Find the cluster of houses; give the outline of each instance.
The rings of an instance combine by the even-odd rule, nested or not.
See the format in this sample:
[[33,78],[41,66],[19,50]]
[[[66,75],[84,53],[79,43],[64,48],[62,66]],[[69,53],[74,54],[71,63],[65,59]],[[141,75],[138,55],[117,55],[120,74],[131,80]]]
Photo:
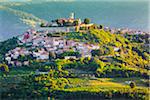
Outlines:
[[[5,60],[9,63],[7,64],[17,65],[15,66],[29,65],[29,59],[26,59],[22,61],[19,61],[18,58],[24,56],[29,56],[37,60],[48,60],[51,52],[57,55],[62,54],[62,53],[71,51],[74,52],[79,52],[82,58],[83,57],[91,57],[91,52],[92,50],[96,50],[100,48],[98,44],[88,44],[83,42],[79,42],[72,40],[68,40],[64,38],[66,37],[60,36],[48,36],[49,33],[54,34],[52,33],[61,32],[71,32],[75,29],[73,27],[72,30],[70,30],[71,28],[68,29],[68,27],[57,27],[52,28],[48,28],[42,29],[42,30],[38,28],[37,30],[29,30],[23,34],[19,36],[18,37],[18,42],[19,46],[14,49],[9,51],[5,56]],[[82,23],[80,19],[75,19],[74,17],[74,13],[71,13],[71,14],[70,18],[66,19],[65,18],[57,19],[57,22],[55,21],[53,21],[53,25],[62,26],[65,24],[63,23],[69,23],[74,24],[74,21],[78,20],[78,28],[82,27],[86,27],[87,28],[92,26],[94,24],[88,24]],[[111,29],[107,27],[105,27],[104,30],[106,31],[110,31],[111,33],[115,33],[119,32],[123,33],[140,34],[145,34],[141,31],[135,31],[127,29]],[[72,58],[76,60],[77,56],[66,56],[63,58],[68,59]],[[121,49],[117,47],[114,47],[114,51],[116,52]],[[71,26],[70,24],[69,26]],[[58,24],[59,22],[59,25]]]
[[139,30],[137,30],[126,28],[113,29],[113,28],[106,27],[105,26],[104,31],[108,31],[113,34],[121,34],[126,38],[131,41],[135,41],[139,42],[144,43],[144,46],[149,47],[149,43],[150,37],[149,36],[150,32],[146,32]]
[[105,27],[104,30],[107,31],[111,32],[112,33],[125,34],[127,33],[133,35],[146,34],[150,34],[147,32],[142,31],[138,30],[135,30],[127,28],[113,28]]
[[[38,60],[49,60],[49,56],[50,52],[51,52],[57,55],[61,54],[68,51],[79,52],[82,58],[83,57],[90,57],[92,56],[91,52],[92,50],[96,50],[100,48],[98,44],[88,44],[83,42],[79,42],[72,40],[68,40],[64,38],[66,37],[60,36],[48,36],[49,33],[53,33],[58,31],[50,30],[36,30],[30,29],[32,30],[29,30],[23,34],[18,36],[18,42],[19,46],[14,49],[9,51],[5,56],[5,60],[9,63],[8,64],[19,66],[25,65],[29,65],[29,59],[26,59],[22,61],[19,61],[20,56],[31,56],[29,57]],[[63,58],[68,59],[72,58],[74,59],[79,58],[76,56],[66,56]],[[118,51],[119,49],[120,48],[114,47],[114,51]],[[69,31],[63,30],[61,31],[63,32],[67,32]]]
[[[91,51],[95,49],[99,49],[99,45],[97,44],[89,44],[82,42],[77,42],[73,40],[68,40],[61,36],[58,37],[52,36],[53,37],[46,35],[50,32],[46,31],[41,31],[29,30],[29,31],[25,33],[22,35],[18,36],[18,42],[19,46],[14,49],[9,51],[5,56],[5,60],[9,63],[7,64],[17,65],[15,66],[27,65],[29,64],[29,60],[28,59],[23,61],[18,61],[18,58],[21,56],[30,56],[37,60],[48,60],[49,58],[49,53],[52,52],[56,54],[61,54],[68,51],[79,52],[81,55],[81,57],[91,57]],[[76,58],[76,56],[65,56],[65,59]]]
[[21,56],[29,55],[32,53],[30,52],[25,48],[16,47],[15,49],[11,50],[5,55],[5,59],[8,63],[9,64],[18,66],[27,65],[28,66],[29,65],[29,61],[28,60],[22,61],[24,62],[18,61],[19,56],[23,55]]

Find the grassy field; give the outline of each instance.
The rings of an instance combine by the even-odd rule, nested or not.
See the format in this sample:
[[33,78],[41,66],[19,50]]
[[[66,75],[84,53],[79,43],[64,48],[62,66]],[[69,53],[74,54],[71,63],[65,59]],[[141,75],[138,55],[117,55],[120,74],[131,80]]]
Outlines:
[[98,78],[93,80],[85,78],[70,78],[68,79],[71,85],[72,84],[73,86],[77,85],[86,86],[93,86],[108,87],[128,87],[130,86],[126,83],[124,82],[129,81],[134,81],[137,85],[137,87],[144,87],[142,88],[146,87],[144,88],[148,87],[141,81],[145,79],[135,78]]
[[[128,78],[123,79],[121,78],[98,78],[93,80],[86,78],[68,78],[70,84],[69,87],[68,87],[64,89],[58,89],[53,92],[55,98],[61,98],[66,99],[77,100],[74,98],[78,98],[78,100],[95,100],[99,100],[100,97],[103,100],[103,99],[107,99],[118,100],[148,100],[149,90],[149,88],[143,84],[137,85],[134,89],[130,88],[129,84],[125,84],[125,81],[130,80],[131,80],[130,78],[126,79]],[[137,78],[133,79],[132,77],[132,80],[136,81],[140,80]]]

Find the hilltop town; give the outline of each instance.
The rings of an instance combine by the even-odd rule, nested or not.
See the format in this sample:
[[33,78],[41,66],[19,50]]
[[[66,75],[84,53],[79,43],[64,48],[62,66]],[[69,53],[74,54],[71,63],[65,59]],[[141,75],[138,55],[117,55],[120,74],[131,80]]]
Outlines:
[[[91,28],[95,28],[102,29],[102,28],[106,31],[108,31],[112,33],[124,34],[128,33],[129,34],[149,34],[149,32],[145,32],[140,30],[125,28],[111,28],[106,26],[105,28],[103,25],[98,25],[94,23],[91,23],[91,20],[89,18],[85,18],[83,22],[82,21],[80,18],[75,18],[75,14],[74,13],[70,13],[70,14],[69,18],[60,18],[53,20],[50,22],[41,23],[40,26],[44,28],[47,28],[45,27],[49,28],[54,27],[52,28],[57,27],[57,28],[59,27],[63,27],[62,30],[64,31],[63,28],[65,29],[66,32],[73,31],[80,32],[78,31],[83,32],[85,30],[87,30]],[[64,28],[67,27],[69,28]]]
[[73,40],[69,40],[62,36],[51,36],[47,35],[51,33],[47,32],[44,32],[46,31],[41,32],[32,30],[31,33],[25,33],[24,35],[18,36],[18,42],[19,46],[12,50],[11,50],[7,53],[6,54],[6,58],[5,58],[8,62],[8,64],[16,65],[18,66],[22,66],[22,64],[20,63],[29,64],[29,60],[27,59],[24,61],[17,61],[20,57],[25,56],[31,56],[29,57],[34,59],[41,60],[48,60],[49,58],[49,54],[52,53],[58,56],[63,53],[66,52],[79,52],[79,54],[72,54],[64,56],[65,59],[73,58],[84,57],[91,57],[91,51],[97,49],[99,49],[99,45],[97,44],[89,44],[82,42],[78,42]]
[[[5,56],[6,61],[8,61],[8,64],[13,65],[20,66],[25,65],[29,65],[29,61],[28,58],[27,58],[23,60],[19,61],[20,59],[18,58],[24,58],[21,56],[27,56],[30,58],[40,60],[48,60],[49,58],[49,54],[52,53],[58,56],[61,54],[63,54],[65,52],[76,52],[80,54],[70,54],[63,57],[66,59],[72,58],[87,57],[91,57],[91,51],[97,49],[99,49],[99,45],[97,44],[89,44],[82,42],[78,42],[73,40],[69,40],[64,37],[66,36],[63,36],[59,35],[59,31],[60,33],[71,32],[77,32],[76,27],[77,27],[84,28],[84,31],[84,32],[88,31],[86,30],[85,29],[88,29],[94,25],[95,24],[90,23],[90,21],[89,19],[85,19],[85,22],[81,23],[81,20],[79,19],[76,20],[74,17],[74,13],[71,13],[71,14],[70,18],[66,19],[60,18],[62,19],[58,19],[55,21],[53,21],[52,25],[49,27],[53,27],[55,28],[47,29],[43,29],[41,28],[40,30],[38,29],[37,31],[32,29],[17,37],[19,46],[14,49],[9,51]],[[74,21],[78,21],[76,23],[77,24],[79,25],[74,25]],[[48,25],[43,25],[42,23],[41,27],[47,27],[46,26]],[[71,27],[74,26],[76,26],[75,27]],[[58,23],[60,24],[57,24]],[[66,24],[67,23],[69,24]],[[58,27],[60,28],[57,28]]]
[[136,30],[136,31],[128,29],[113,29],[92,23],[89,18],[85,18],[82,22],[79,18],[74,18],[74,13],[71,13],[69,18],[62,18],[54,20],[48,23],[42,23],[34,29],[30,29],[25,32],[24,33],[0,43],[0,70],[1,68],[0,78],[2,89],[0,93],[2,93],[2,98],[21,98],[46,99],[50,100],[50,98],[59,99],[74,99],[72,98],[83,99],[91,98],[97,99],[101,98],[106,99],[118,98],[118,96],[122,99],[134,98],[144,100],[148,98],[149,76],[149,47],[149,33]]
[[[60,55],[66,52],[77,52],[75,53],[69,54],[63,57],[66,59],[73,58],[75,59],[81,57],[92,57],[92,53],[91,55],[92,50],[97,50],[101,47],[97,44],[92,44],[84,42],[81,42],[69,39],[66,38],[64,34],[64,37],[63,34],[71,32],[82,32],[86,33],[87,32],[91,29],[97,29],[111,32],[113,34],[123,34],[128,33],[129,35],[139,34],[147,34],[145,33],[140,31],[136,32],[130,30],[124,29],[112,30],[107,27],[103,27],[102,25],[97,26],[96,24],[90,23],[90,19],[86,18],[85,17],[84,22],[81,22],[81,19],[75,19],[74,14],[75,13],[71,13],[69,18],[68,19],[62,18],[54,20],[53,20],[51,24],[46,24],[42,23],[41,26],[43,28],[36,30],[32,29],[28,31],[21,35],[17,36],[18,40],[17,43],[18,41],[19,46],[14,49],[9,51],[5,56],[6,61],[8,61],[8,64],[19,66],[25,65],[29,65],[29,61],[28,58],[30,58],[38,60],[48,60],[51,53],[55,55],[55,59],[59,57],[59,55]],[[116,46],[113,47],[114,51],[119,51],[120,49],[119,47],[115,47]],[[27,58],[23,60],[24,55],[29,57]],[[22,59],[22,60],[19,59],[23,58]]]

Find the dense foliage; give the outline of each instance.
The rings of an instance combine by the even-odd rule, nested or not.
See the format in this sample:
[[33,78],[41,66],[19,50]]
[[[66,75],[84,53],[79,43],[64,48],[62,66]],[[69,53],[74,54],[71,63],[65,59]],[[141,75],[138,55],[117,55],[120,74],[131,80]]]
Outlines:
[[8,51],[13,49],[18,46],[17,40],[18,39],[14,37],[12,38],[7,40],[3,42],[0,42],[0,53],[1,55],[5,55]]
[[8,51],[13,49],[17,47],[18,45],[17,40],[18,39],[14,37],[12,38],[2,42],[0,42],[0,62],[3,62],[5,60],[4,57],[5,55]]
[[79,52],[70,51],[62,53],[56,56],[59,58],[64,58],[66,56],[72,56],[79,57],[80,56]]

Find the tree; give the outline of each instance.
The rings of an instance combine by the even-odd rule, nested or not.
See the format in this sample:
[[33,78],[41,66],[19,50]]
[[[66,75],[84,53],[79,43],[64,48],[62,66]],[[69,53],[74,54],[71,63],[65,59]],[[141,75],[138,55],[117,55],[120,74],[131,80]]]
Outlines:
[[79,57],[80,55],[80,53],[78,52],[71,51],[67,51],[65,52],[56,56],[58,56],[58,58],[64,58],[66,56],[74,56]]
[[18,42],[17,41],[19,40],[15,37],[12,38],[7,40],[3,42],[0,42],[0,53],[1,55],[5,55],[8,51],[13,49],[17,47],[18,46]]
[[23,62],[23,61],[27,60],[25,56],[26,55],[19,55],[18,60],[19,61]]
[[135,82],[132,82],[129,84],[131,88],[135,88],[136,85]]
[[77,20],[75,20],[74,23],[75,26],[78,26],[79,25],[79,21]]
[[93,57],[94,56],[102,56],[104,53],[103,49],[101,48],[98,50],[92,50],[91,52]]
[[144,52],[143,54],[143,58],[148,61],[150,57],[148,53]]
[[89,24],[90,23],[90,19],[89,18],[85,18],[84,21],[85,24]]
[[41,22],[40,27],[45,27],[45,25],[46,24],[42,23]]
[[5,72],[9,72],[9,67],[5,64],[0,64],[0,69],[1,67],[4,68]]
[[103,25],[99,25],[99,29],[103,29],[104,28]]

